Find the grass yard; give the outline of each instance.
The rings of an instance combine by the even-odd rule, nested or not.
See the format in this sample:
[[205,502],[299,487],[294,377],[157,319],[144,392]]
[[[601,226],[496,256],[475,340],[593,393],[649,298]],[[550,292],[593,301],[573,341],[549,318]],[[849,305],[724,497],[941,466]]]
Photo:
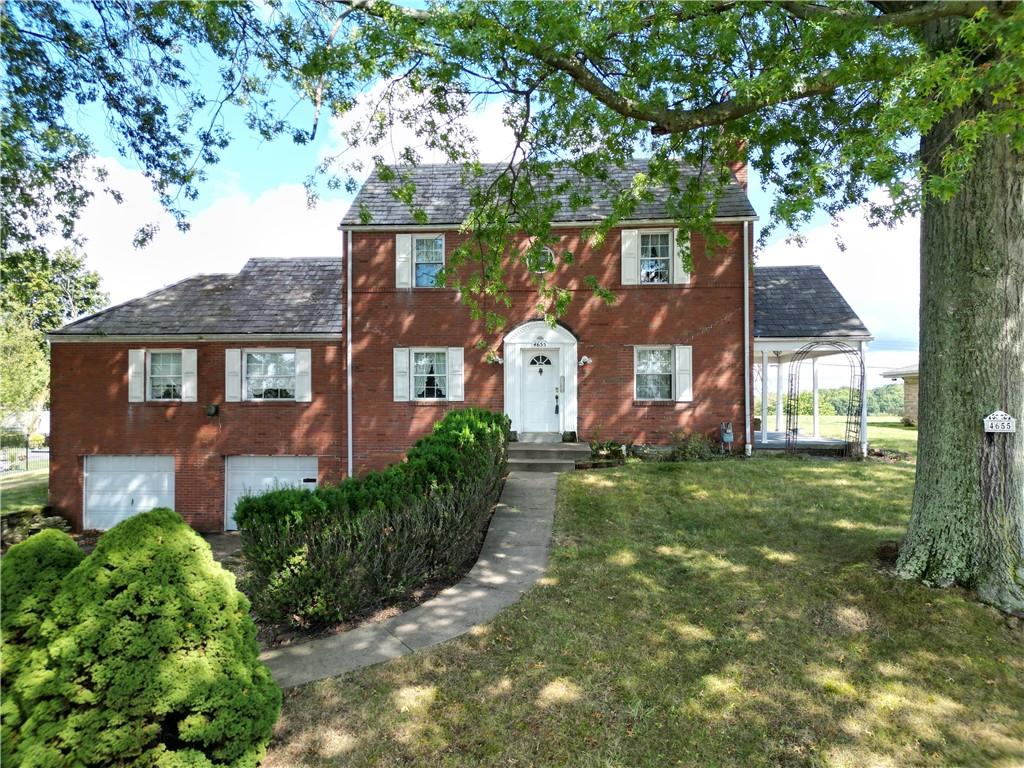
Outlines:
[[19,511],[34,507],[41,507],[47,504],[49,467],[44,467],[0,476],[0,514]]
[[694,464],[647,464],[565,475],[560,479],[553,557],[545,582],[475,634],[402,659],[288,692],[267,766],[851,766],[1020,766],[1024,760],[1024,639],[1019,628],[957,591],[937,591],[895,580],[876,568],[877,543],[903,535],[915,471],[912,463],[841,462],[775,457]]
[[[874,448],[882,448],[909,453],[916,457],[917,443],[917,428],[904,425],[900,416],[876,415],[868,417],[868,433],[869,445]],[[841,438],[845,436],[846,418],[839,416],[820,416],[821,431],[823,436]],[[808,429],[811,423],[810,417],[801,417],[801,424],[806,420]]]

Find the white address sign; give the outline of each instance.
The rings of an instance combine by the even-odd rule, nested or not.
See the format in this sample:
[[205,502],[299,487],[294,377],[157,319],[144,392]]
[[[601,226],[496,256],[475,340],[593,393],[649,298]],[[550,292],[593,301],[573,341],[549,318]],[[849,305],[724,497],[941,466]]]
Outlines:
[[1016,419],[1005,412],[997,410],[984,418],[984,428],[986,433],[1016,433]]

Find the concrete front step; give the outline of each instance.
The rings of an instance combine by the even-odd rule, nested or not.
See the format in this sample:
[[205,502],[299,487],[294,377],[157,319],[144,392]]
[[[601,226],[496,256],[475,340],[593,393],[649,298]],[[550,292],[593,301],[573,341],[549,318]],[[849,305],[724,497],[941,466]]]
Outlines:
[[551,473],[571,471],[575,469],[575,460],[559,458],[519,458],[510,456],[508,463],[509,471],[530,472],[542,472]]
[[509,443],[508,450],[510,458],[525,459],[546,459],[581,460],[590,458],[591,451],[587,443],[571,443],[546,444],[534,443]]

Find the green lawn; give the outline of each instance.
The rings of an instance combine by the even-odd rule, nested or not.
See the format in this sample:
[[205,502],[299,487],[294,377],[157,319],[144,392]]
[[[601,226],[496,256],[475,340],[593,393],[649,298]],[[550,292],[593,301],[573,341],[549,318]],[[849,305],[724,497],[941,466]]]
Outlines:
[[954,590],[937,591],[895,579],[876,568],[876,545],[902,535],[910,502],[915,465],[770,457],[695,464],[649,464],[570,474],[561,477],[551,568],[543,583],[476,633],[396,661],[288,692],[267,766],[849,766],[1014,766],[1024,762],[1024,637],[994,612]]
[[32,507],[42,507],[47,503],[49,467],[45,467],[0,476],[0,514],[5,513],[19,511]]
[[[868,438],[870,447],[894,450],[909,453],[916,457],[917,441],[917,428],[903,425],[900,416],[877,415],[868,417]],[[828,437],[841,437],[845,436],[846,418],[839,416],[820,416],[822,435]],[[811,426],[809,417],[807,417],[807,427]],[[805,420],[801,417],[801,423]]]

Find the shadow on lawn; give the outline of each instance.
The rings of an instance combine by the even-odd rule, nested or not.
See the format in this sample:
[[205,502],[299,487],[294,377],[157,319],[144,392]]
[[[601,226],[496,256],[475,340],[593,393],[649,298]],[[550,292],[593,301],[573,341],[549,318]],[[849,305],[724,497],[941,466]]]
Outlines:
[[914,468],[865,464],[814,465],[774,461],[633,467],[566,476],[560,486],[556,544],[548,580],[480,631],[439,648],[289,693],[268,765],[766,765],[1010,765],[1024,759],[1024,672],[1021,636],[988,610],[955,591],[934,591],[892,579],[873,567],[877,542],[902,534]]

